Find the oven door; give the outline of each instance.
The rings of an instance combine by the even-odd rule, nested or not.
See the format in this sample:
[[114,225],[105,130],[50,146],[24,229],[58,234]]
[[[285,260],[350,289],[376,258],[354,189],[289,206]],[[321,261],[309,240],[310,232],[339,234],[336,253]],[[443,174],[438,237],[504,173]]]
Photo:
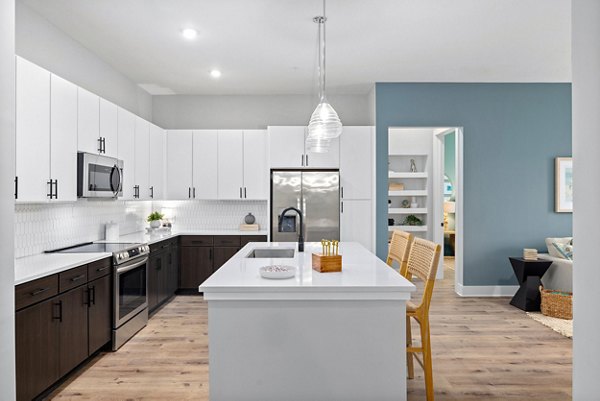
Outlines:
[[110,197],[115,198],[122,195],[123,181],[123,162],[117,159],[93,154],[80,152],[78,155],[78,196],[86,198],[91,197]]
[[114,278],[115,282],[114,291],[115,296],[114,309],[114,329],[119,327],[148,306],[147,297],[147,271],[148,257],[143,258],[131,261],[116,267]]

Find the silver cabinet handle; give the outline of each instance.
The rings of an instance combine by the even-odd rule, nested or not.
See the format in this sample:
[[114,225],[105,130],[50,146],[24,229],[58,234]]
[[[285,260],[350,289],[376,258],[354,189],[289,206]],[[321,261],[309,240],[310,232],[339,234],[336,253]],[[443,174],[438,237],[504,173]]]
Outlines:
[[305,155],[306,165],[307,166],[309,166],[309,162],[308,155],[308,154]]

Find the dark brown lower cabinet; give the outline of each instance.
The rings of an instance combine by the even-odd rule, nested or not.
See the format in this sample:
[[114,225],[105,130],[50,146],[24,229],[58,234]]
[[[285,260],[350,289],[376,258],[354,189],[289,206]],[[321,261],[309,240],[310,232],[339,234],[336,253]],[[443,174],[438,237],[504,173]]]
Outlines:
[[240,248],[238,247],[214,247],[214,262],[213,271],[216,271],[238,252]]
[[96,271],[92,281],[83,280],[78,287],[69,289],[59,293],[57,287],[59,275],[66,275],[75,272],[79,273],[85,265],[57,274],[22,284],[16,287],[15,293],[17,297],[24,300],[20,309],[15,313],[16,371],[17,400],[31,400],[38,396],[80,364],[101,347],[110,342],[112,323],[112,277],[109,269],[104,269],[105,264],[110,266],[110,259],[86,265]]
[[16,354],[17,400],[30,400],[46,389],[60,378],[58,361],[59,357],[60,323],[58,319],[59,315],[58,305],[53,298],[27,308],[16,313],[15,329],[16,333]]
[[179,288],[187,290],[197,290],[199,285],[207,279],[213,272],[213,248],[201,246],[197,247],[189,246],[182,246],[179,248],[180,258],[180,267]]
[[63,376],[82,362],[88,357],[88,290],[87,286],[81,286],[56,297],[55,303],[58,303],[60,328],[59,341],[60,358],[59,359],[59,375]]
[[90,291],[90,303],[88,313],[88,355],[91,355],[111,340],[112,314],[112,277],[108,275],[90,282],[88,285],[88,291]]

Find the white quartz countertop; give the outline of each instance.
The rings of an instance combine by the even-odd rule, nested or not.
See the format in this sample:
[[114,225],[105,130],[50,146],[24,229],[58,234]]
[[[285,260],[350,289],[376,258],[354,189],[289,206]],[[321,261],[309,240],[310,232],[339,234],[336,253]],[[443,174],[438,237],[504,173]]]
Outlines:
[[[111,257],[112,253],[43,253],[41,254],[15,259],[15,285],[21,284],[58,273],[105,258]],[[97,242],[106,242],[141,243],[152,244],[182,235],[267,235],[267,230],[255,231],[225,230],[172,230],[149,233],[142,231],[130,234],[121,235],[117,241],[94,241]]]
[[111,253],[54,253],[50,254],[42,254],[15,259],[15,285],[17,285],[40,278],[64,271],[102,259],[113,256]]
[[[296,243],[274,243],[249,243],[201,285],[198,290],[204,293],[204,298],[209,301],[214,300],[386,300],[407,300],[415,289],[414,285],[361,245],[353,242],[341,242],[339,252],[342,256],[342,272],[320,273],[312,269],[312,253],[321,253],[321,243],[306,243],[304,253],[298,252]],[[267,265],[280,265],[295,266],[296,274],[294,278],[276,280],[261,278],[259,268]],[[291,248],[296,250],[293,258],[246,258],[256,248]]]
[[[268,234],[266,230],[252,231],[230,230],[180,230],[174,229],[170,231],[163,231],[161,230],[148,233],[143,231],[120,236],[118,241],[125,243],[144,243],[151,244],[179,236],[184,235],[214,235],[218,236],[223,235],[262,235],[266,236]],[[117,242],[115,241],[96,241],[99,242]]]

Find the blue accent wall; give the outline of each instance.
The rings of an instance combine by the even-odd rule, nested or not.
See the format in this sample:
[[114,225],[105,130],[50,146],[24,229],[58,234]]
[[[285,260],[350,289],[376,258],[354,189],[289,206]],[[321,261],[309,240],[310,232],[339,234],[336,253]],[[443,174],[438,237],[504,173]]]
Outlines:
[[545,252],[544,238],[554,236],[572,236],[572,214],[559,214],[554,212],[554,157],[571,155],[571,85],[567,83],[455,83],[377,83],[376,88],[376,131],[377,255],[384,259],[387,252],[387,179],[388,127],[464,127],[464,285],[515,285],[516,281],[507,257],[522,255],[523,247],[534,247]]

